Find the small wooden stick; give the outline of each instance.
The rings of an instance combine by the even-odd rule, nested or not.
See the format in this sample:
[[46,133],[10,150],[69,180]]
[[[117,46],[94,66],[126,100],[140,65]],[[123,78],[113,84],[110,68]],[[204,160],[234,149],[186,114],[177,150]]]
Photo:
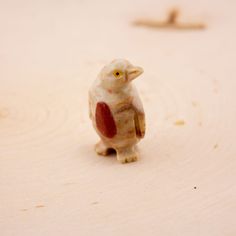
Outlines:
[[189,30],[193,30],[204,29],[206,28],[205,24],[201,23],[183,23],[177,22],[177,19],[179,15],[179,11],[176,9],[172,9],[169,13],[166,21],[145,20],[138,20],[134,22],[135,25],[140,26],[145,26],[155,28],[168,28],[172,29]]
[[175,24],[178,16],[179,15],[179,11],[176,9],[172,9],[169,13],[167,20],[167,23],[170,24]]

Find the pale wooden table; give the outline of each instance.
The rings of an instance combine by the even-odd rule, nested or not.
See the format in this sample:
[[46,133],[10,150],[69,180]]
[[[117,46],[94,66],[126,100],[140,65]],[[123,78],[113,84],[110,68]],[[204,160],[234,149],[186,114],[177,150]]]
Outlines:
[[[0,236],[91,235],[191,235],[232,236],[236,235],[236,109],[235,103],[236,97],[236,26],[235,1],[146,1],[25,1],[0,1],[0,200]],[[92,147],[98,139],[90,123],[87,107],[87,90],[102,66],[111,60],[120,57],[129,59],[133,63],[144,67],[145,73],[135,82],[141,94],[147,116],[147,136],[140,144],[141,159],[136,163],[125,165],[118,164],[114,157],[103,158],[96,155]],[[168,31],[134,27],[129,22],[141,17],[164,18],[166,9],[173,5],[180,6],[183,12],[183,21],[204,21],[209,25],[206,31]]]

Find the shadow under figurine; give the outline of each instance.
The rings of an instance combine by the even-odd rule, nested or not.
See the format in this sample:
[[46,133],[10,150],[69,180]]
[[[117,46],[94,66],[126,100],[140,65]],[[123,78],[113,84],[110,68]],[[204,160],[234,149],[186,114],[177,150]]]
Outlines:
[[120,59],[116,59],[102,69],[89,92],[89,114],[95,129],[101,139],[96,145],[95,148],[96,152],[100,155],[108,155],[110,150],[115,150],[117,154],[117,160],[123,163],[133,162],[137,160],[138,154],[135,146],[141,138],[143,138],[145,134],[145,116],[142,104],[134,85],[130,82],[144,72],[143,69],[132,65],[126,60]]

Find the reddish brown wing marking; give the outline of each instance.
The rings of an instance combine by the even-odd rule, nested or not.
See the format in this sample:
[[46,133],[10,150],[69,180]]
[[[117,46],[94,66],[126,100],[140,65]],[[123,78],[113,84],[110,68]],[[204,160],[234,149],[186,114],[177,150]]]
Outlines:
[[142,137],[141,131],[139,123],[138,116],[139,115],[135,114],[134,117],[135,126],[136,134],[139,138]]
[[96,108],[96,124],[98,129],[101,133],[103,135],[108,138],[111,138],[115,136],[117,132],[116,125],[109,107],[105,102],[98,102]]

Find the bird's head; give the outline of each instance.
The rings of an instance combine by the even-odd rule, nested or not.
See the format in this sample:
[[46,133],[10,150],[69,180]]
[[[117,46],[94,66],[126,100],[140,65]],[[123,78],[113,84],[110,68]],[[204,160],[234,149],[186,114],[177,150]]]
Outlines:
[[122,59],[117,59],[115,60],[114,60],[109,64],[104,67],[100,73],[99,76],[100,79],[103,87],[107,89],[118,90],[123,88],[128,85],[131,81],[143,73],[143,69],[141,67],[133,66],[129,61]]

